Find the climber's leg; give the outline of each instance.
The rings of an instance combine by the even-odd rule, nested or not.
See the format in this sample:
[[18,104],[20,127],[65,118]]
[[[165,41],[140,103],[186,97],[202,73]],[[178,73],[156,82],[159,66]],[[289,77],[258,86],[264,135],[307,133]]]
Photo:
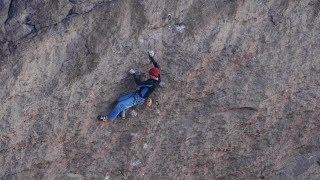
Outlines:
[[135,105],[135,100],[133,96],[130,97],[125,99],[120,97],[121,101],[118,101],[116,105],[114,107],[110,113],[108,113],[107,117],[109,121],[113,121],[120,113],[126,109],[127,109]]
[[133,93],[129,93],[124,95],[123,95],[119,97],[118,97],[117,101],[119,102],[130,98],[135,94]]

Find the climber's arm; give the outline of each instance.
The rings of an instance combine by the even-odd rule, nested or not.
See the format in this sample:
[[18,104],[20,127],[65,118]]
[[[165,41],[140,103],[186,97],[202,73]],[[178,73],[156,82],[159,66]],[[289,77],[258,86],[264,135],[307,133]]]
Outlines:
[[133,74],[132,74],[135,82],[138,86],[143,85],[143,81],[141,81],[139,76],[135,73]]
[[158,63],[154,60],[154,57],[150,55],[150,52],[148,55],[151,62],[153,63],[154,67],[155,67],[159,69],[160,69],[160,67]]
[[[154,56],[154,52],[153,51],[149,51],[148,54],[148,56],[151,62],[153,63],[154,67],[158,68],[159,70],[160,68],[159,64],[155,61]],[[158,81],[161,82],[161,77],[159,73]]]
[[143,83],[140,79],[140,78],[136,73],[134,69],[130,69],[129,73],[133,76],[135,83],[139,86],[143,84]]

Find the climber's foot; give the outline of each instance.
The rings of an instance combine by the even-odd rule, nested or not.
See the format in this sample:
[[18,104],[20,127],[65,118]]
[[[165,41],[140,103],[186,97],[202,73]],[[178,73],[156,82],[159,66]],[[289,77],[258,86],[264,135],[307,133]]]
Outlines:
[[125,110],[123,110],[120,115],[121,117],[121,118],[125,119],[126,115],[126,114]]
[[96,118],[100,121],[106,122],[107,121],[107,117],[106,116],[102,116],[100,115]]

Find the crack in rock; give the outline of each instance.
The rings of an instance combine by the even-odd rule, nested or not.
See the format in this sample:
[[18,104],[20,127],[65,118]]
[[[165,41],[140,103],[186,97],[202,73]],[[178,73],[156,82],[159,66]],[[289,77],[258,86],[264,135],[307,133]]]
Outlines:
[[12,17],[14,12],[13,7],[13,1],[14,1],[16,0],[11,0],[10,3],[8,10],[7,17],[6,21],[5,19],[5,24],[9,23],[8,22],[8,20],[9,22]]
[[230,108],[227,110],[233,111],[237,111],[238,110],[243,111],[247,111],[245,110],[250,111],[258,111],[258,109],[251,107],[237,107],[235,108]]

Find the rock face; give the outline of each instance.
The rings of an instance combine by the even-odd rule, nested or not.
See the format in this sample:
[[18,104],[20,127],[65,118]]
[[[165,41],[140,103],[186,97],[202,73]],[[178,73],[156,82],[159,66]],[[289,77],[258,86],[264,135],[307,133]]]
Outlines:
[[[128,177],[217,178],[227,179],[240,178],[269,178],[274,179],[299,178],[318,179],[320,175],[320,0],[290,1],[286,0],[252,1],[238,0],[153,0],[42,0],[0,0],[0,101],[0,177],[4,179],[13,178],[41,179],[102,178]],[[95,121],[96,116],[110,110],[118,95],[135,90],[135,84],[127,72],[131,67],[144,73],[150,66],[146,53],[147,50],[153,50],[160,65],[164,84],[151,96],[155,103],[151,109],[142,106],[133,108],[137,115],[129,114],[127,119],[119,119],[107,126]]]

